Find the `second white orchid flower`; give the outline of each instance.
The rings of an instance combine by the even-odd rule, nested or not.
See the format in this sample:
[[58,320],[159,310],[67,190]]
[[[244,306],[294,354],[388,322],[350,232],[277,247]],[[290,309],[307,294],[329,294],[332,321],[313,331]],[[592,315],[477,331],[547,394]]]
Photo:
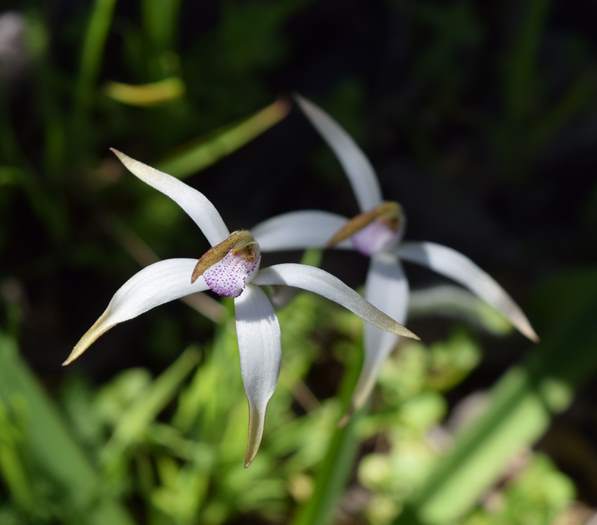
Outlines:
[[112,150],[130,172],[146,183],[174,200],[200,228],[212,247],[199,259],[169,259],[157,262],[143,269],[128,280],[115,294],[101,316],[81,338],[63,364],[71,364],[100,336],[119,323],[132,319],[149,310],[162,304],[198,292],[210,290],[221,296],[234,297],[237,335],[242,378],[249,405],[249,436],[244,466],[249,465],[257,453],[263,432],[266,409],[277,382],[281,357],[280,330],[277,318],[269,299],[259,286],[285,285],[316,293],[341,305],[382,330],[386,330],[400,336],[417,338],[414,334],[380,310],[367,302],[356,292],[332,275],[318,268],[299,264],[280,264],[260,270],[260,247],[249,231],[243,230],[230,233],[216,208],[202,193],[171,176],[133,159],[118,151]]
[[[272,218],[258,225],[252,230],[263,251],[289,250],[335,246],[341,248],[354,249],[371,258],[365,289],[365,299],[401,323],[405,322],[408,307],[409,287],[401,265],[401,259],[423,265],[460,283],[506,316],[519,331],[531,340],[537,342],[538,338],[524,313],[496,281],[465,256],[451,248],[430,242],[400,242],[405,229],[405,219],[401,206],[395,202],[384,202],[376,175],[368,159],[349,135],[324,110],[298,95],[297,101],[303,112],[333,150],[347,175],[362,213],[351,220],[329,212],[312,210],[292,212]],[[368,324],[365,328],[365,356],[363,368],[353,396],[352,411],[364,405],[374,385],[382,364],[398,341],[397,335],[381,331]]]

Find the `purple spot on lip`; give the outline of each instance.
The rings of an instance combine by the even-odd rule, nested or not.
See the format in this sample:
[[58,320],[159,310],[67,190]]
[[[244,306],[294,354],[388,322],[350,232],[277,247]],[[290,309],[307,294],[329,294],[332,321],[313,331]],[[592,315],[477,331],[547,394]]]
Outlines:
[[391,247],[391,245],[398,241],[399,237],[399,232],[393,230],[381,221],[376,220],[351,237],[352,244],[362,254],[370,256]]
[[215,264],[209,267],[203,274],[206,283],[211,290],[220,296],[231,297],[236,297],[240,295],[244,289],[247,283],[254,275],[259,268],[260,260],[260,256],[254,260],[250,260],[240,255],[235,255],[230,251],[225,257]]

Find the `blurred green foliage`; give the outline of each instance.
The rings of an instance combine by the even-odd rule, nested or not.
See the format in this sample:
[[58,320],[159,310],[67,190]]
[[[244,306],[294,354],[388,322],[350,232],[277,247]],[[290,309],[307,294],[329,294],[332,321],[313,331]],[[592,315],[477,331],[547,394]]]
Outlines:
[[[100,520],[116,506],[132,500],[147,523],[225,523],[238,515],[253,515],[279,523],[298,506],[295,523],[326,523],[333,516],[359,442],[378,443],[359,461],[358,482],[369,495],[362,511],[372,523],[388,523],[434,475],[437,459],[453,438],[451,427],[440,426],[448,409],[442,393],[462,381],[478,365],[481,350],[465,332],[457,331],[447,341],[426,347],[419,343],[405,343],[384,368],[372,413],[356,415],[347,427],[334,428],[345,408],[359,367],[359,321],[316,297],[302,293],[280,313],[284,353],[280,385],[272,401],[264,444],[250,469],[240,468],[245,444],[246,408],[238,366],[233,319],[222,321],[212,345],[186,351],[156,378],[144,369],[128,369],[95,390],[79,375],[64,384],[62,402],[70,432],[24,366],[10,337],[3,336],[1,348],[1,423],[0,474],[11,497],[10,513],[22,520],[77,522],[83,504],[87,514]],[[573,485],[546,460],[532,455],[518,438],[508,435],[507,456],[518,450],[525,455],[521,467],[513,467],[508,484],[487,499],[486,507],[468,507],[472,513],[465,523],[506,523],[513,512],[521,524],[540,507],[542,514],[532,523],[548,523],[573,500]],[[308,372],[321,358],[316,341],[333,335],[336,340],[328,350],[351,369],[338,395],[318,401],[305,383]],[[54,483],[61,478],[82,497],[86,491],[104,496],[72,501],[68,490],[57,496]],[[524,433],[534,418],[529,412],[511,424]],[[478,424],[465,421],[449,423],[472,430],[493,417],[491,409]],[[457,500],[451,495],[437,510],[446,516]],[[492,449],[481,446],[476,456],[484,462]],[[92,463],[75,469],[83,450]],[[122,514],[109,522],[124,523],[131,519]],[[498,500],[497,511],[490,506],[491,497]],[[35,417],[36,427],[22,418]],[[475,477],[474,491],[482,489]],[[445,487],[451,490],[457,476]],[[458,451],[458,437],[452,453]],[[465,439],[461,445],[471,451]]]

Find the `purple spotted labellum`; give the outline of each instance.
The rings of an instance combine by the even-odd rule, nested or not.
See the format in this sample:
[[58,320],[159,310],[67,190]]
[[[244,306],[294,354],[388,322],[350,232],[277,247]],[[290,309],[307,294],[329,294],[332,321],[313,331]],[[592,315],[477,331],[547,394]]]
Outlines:
[[398,242],[398,233],[381,221],[377,220],[357,232],[351,237],[351,241],[355,249],[364,255],[370,256],[378,252],[389,248]]
[[248,261],[240,255],[228,253],[223,259],[206,270],[204,274],[204,278],[208,287],[217,294],[224,297],[238,297],[244,289],[247,282],[255,273],[259,265],[259,260]]
[[230,233],[218,211],[203,194],[179,180],[127,156],[119,151],[112,150],[129,171],[146,183],[174,200],[200,228],[212,247],[199,259],[171,259],[160,261],[143,269],[128,280],[114,295],[102,315],[81,338],[63,364],[71,364],[99,337],[117,324],[132,319],[157,306],[193,293],[211,290],[219,295],[234,297],[237,336],[243,385],[249,402],[249,436],[244,465],[249,466],[257,453],[263,432],[267,406],[277,383],[281,354],[279,323],[270,300],[260,286],[288,286],[316,293],[339,304],[379,328],[404,337],[418,338],[412,332],[366,301],[356,292],[332,275],[318,268],[299,264],[279,264],[260,270],[260,247],[250,231],[241,230]]
[[[401,322],[405,321],[408,307],[409,287],[402,268],[401,259],[425,266],[458,282],[502,313],[524,336],[537,343],[538,338],[525,314],[496,281],[465,256],[448,247],[429,242],[401,242],[405,221],[404,213],[398,203],[384,202],[375,172],[368,159],[349,135],[323,110],[303,97],[297,96],[297,102],[303,112],[335,153],[349,180],[362,213],[351,220],[329,212],[314,210],[292,212],[274,217],[256,226],[252,231],[263,252],[298,249],[332,247],[356,250],[370,257],[371,261],[365,286],[365,298],[381,310]],[[369,324],[365,326],[365,360],[352,401],[352,411],[360,408],[369,396],[384,361],[399,340],[397,335],[384,332]]]
[[216,294],[226,297],[238,297],[244,289],[246,284],[254,277],[259,268],[261,257],[258,245],[253,239],[249,231],[235,231],[225,240],[215,246],[199,259],[191,277],[192,283],[202,274],[208,287]]

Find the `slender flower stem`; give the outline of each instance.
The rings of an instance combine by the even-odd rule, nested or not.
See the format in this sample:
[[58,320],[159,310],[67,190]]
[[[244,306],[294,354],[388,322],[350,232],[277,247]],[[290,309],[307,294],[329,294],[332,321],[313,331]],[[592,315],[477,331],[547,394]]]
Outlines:
[[[318,469],[312,497],[298,511],[292,523],[294,525],[325,525],[332,522],[337,504],[344,491],[346,484],[351,472],[358,449],[358,439],[355,431],[359,420],[363,414],[364,410],[360,410],[352,416],[346,425],[330,429],[331,435],[324,458]],[[342,383],[339,397],[341,406],[340,416],[345,414],[350,405],[353,393],[362,365],[362,353],[351,352],[348,359],[346,372]]]

